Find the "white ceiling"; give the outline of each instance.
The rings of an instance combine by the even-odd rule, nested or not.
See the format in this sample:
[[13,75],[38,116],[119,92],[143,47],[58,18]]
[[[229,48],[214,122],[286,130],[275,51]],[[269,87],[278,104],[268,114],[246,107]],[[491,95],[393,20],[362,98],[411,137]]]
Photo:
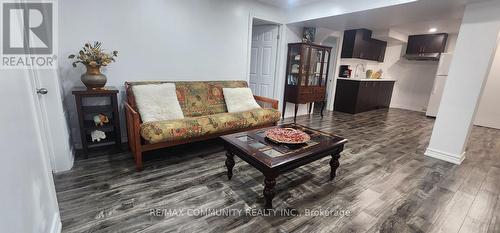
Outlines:
[[407,34],[425,34],[430,33],[429,30],[431,28],[436,28],[438,33],[443,32],[448,33],[457,34],[459,30],[461,22],[461,19],[451,19],[447,20],[436,20],[416,22],[409,23],[398,25],[390,28],[393,30]]
[[316,27],[321,27],[336,30],[341,30],[361,28],[365,28],[373,30],[381,30],[392,29],[407,34],[415,34],[428,33],[429,28],[434,27],[438,29],[438,32],[457,33],[459,28],[467,0],[421,0],[405,4],[358,12],[297,23],[293,25]]
[[283,8],[290,8],[308,4],[319,1],[322,1],[320,0],[257,0],[257,1],[268,4],[278,7]]

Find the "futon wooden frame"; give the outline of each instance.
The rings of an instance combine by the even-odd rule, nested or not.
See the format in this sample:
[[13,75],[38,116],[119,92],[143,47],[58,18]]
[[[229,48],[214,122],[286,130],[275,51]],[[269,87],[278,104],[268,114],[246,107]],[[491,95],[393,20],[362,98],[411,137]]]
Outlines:
[[[228,134],[272,126],[277,123],[261,125],[242,129],[237,129],[224,132],[186,139],[156,143],[150,144],[142,138],[140,134],[141,118],[139,113],[138,113],[134,95],[132,91],[131,84],[130,82],[125,82],[126,95],[126,101],[124,101],[124,106],[126,114],[126,121],[128,141],[129,147],[135,159],[135,163],[137,171],[143,171],[143,159],[142,161],[143,152],[169,147],[188,143],[206,140],[216,138]],[[278,101],[273,99],[259,96],[254,96],[255,100],[263,107],[267,105],[274,109],[278,110]]]

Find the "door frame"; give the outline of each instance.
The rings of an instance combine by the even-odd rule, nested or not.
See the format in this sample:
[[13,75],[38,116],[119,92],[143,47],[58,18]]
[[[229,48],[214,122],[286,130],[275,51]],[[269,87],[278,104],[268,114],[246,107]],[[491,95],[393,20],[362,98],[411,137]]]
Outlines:
[[272,95],[274,99],[279,99],[278,93],[278,85],[280,84],[279,79],[279,74],[281,70],[280,67],[281,57],[280,55],[283,50],[284,44],[284,25],[273,20],[267,19],[253,15],[252,12],[249,16],[248,35],[247,55],[246,78],[248,83],[250,80],[251,53],[252,41],[253,27],[253,23],[254,19],[257,19],[267,21],[277,26],[278,28],[278,32],[277,47],[275,62],[274,80],[273,85],[273,95]]

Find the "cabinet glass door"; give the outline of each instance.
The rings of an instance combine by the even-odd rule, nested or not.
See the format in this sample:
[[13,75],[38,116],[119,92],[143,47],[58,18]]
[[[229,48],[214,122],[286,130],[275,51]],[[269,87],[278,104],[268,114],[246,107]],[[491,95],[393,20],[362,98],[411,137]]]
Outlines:
[[323,63],[322,67],[321,78],[321,86],[325,86],[326,84],[328,74],[329,64],[330,52],[327,50],[325,50],[324,53]]
[[299,79],[299,74],[301,66],[301,46],[292,46],[291,48],[290,46],[288,70],[287,84],[290,85],[298,85]]
[[302,46],[302,52],[303,58],[301,61],[301,65],[300,80],[300,84],[301,86],[305,86],[306,84],[307,74],[308,66],[308,62],[307,64],[310,54],[310,46]]
[[311,56],[309,64],[309,71],[308,76],[309,74],[308,81],[308,86],[316,86],[320,85],[321,69],[323,55],[323,51],[324,50],[313,47],[311,49]]

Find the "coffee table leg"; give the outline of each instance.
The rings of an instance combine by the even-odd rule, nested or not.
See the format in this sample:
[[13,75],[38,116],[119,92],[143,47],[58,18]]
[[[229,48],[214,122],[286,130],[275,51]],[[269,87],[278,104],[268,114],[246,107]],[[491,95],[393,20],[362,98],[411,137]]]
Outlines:
[[234,154],[230,153],[232,152],[227,151],[226,154],[226,159],[225,164],[227,168],[227,176],[230,181],[233,175],[233,168],[235,164],[234,158]]
[[265,207],[267,209],[272,209],[272,200],[275,195],[276,191],[275,190],[276,181],[275,178],[277,177],[266,177],[264,181],[265,185],[263,192],[265,199],[266,202]]
[[330,161],[331,171],[330,176],[330,180],[332,180],[334,179],[336,175],[336,171],[340,164],[339,162],[340,154],[334,154],[331,159]]

